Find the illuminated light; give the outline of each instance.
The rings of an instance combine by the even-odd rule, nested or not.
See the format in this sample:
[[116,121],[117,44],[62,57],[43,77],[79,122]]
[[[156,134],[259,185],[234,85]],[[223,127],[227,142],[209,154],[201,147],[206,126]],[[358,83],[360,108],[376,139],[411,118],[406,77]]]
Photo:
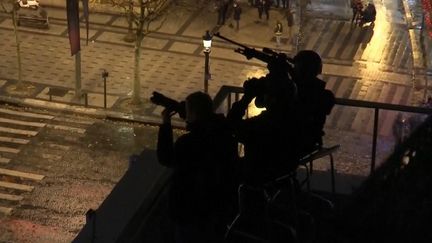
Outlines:
[[258,115],[263,111],[267,109],[263,108],[259,108],[255,106],[255,97],[249,105],[247,111],[247,117],[253,117]]
[[268,72],[268,69],[264,68],[260,69],[253,68],[253,69],[248,70],[245,76],[249,79],[250,78],[256,77],[257,78],[265,76]]
[[410,157],[408,156],[404,156],[402,159],[402,163],[404,166],[408,165],[410,161]]
[[209,51],[211,49],[212,41],[212,37],[209,32],[208,29],[202,39],[203,41],[203,46],[205,50],[205,51]]

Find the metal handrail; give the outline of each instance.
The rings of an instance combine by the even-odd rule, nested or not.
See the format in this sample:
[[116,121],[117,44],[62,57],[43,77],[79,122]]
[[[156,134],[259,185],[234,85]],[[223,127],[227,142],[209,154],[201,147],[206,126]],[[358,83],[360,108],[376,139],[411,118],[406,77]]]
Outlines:
[[[432,114],[432,108],[420,107],[416,107],[403,105],[391,104],[377,102],[358,100],[349,99],[341,98],[336,98],[335,104],[345,106],[357,107],[374,109],[374,119],[373,136],[371,156],[371,163],[370,174],[374,173],[376,161],[376,150],[377,144],[378,130],[379,110],[388,110],[404,112],[408,112],[422,114]],[[216,95],[213,100],[215,110],[219,109],[223,102],[226,100],[228,101],[227,110],[229,110],[232,104],[231,99],[231,94],[235,94],[236,99],[237,101],[240,94],[245,93],[242,87],[224,85],[220,89]]]

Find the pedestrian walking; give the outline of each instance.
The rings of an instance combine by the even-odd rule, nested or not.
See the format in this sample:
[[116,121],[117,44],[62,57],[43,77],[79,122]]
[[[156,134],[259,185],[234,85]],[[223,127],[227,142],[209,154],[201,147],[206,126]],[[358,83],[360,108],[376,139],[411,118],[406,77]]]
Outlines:
[[283,32],[283,28],[282,23],[278,20],[277,20],[274,30],[276,42],[276,46],[279,47],[281,43],[281,37]]
[[269,13],[271,2],[271,0],[258,0],[257,6],[259,18],[260,20],[262,17],[263,12],[266,16],[266,20],[269,20]]
[[266,16],[266,20],[269,20],[269,11],[272,4],[272,0],[264,0],[264,13]]
[[239,24],[240,18],[242,11],[241,7],[240,6],[237,2],[238,1],[234,1],[233,8],[233,18],[236,24],[235,28],[237,32],[239,29]]
[[288,32],[289,40],[293,39],[292,38],[292,31],[294,24],[294,17],[292,12],[290,8],[288,8],[285,14],[286,20],[287,20]]
[[228,4],[229,6],[228,0],[217,0],[216,4],[216,8],[218,12],[218,20],[217,24],[219,25],[223,25],[225,24],[226,16],[228,9]]
[[353,14],[352,18],[351,23],[353,23],[357,24],[359,22],[363,9],[363,4],[361,0],[351,0],[351,6]]

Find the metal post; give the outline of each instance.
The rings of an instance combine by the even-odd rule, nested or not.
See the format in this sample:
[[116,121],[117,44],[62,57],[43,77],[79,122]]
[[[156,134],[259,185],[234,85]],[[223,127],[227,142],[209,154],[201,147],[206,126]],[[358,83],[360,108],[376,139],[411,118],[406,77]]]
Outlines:
[[77,99],[81,99],[81,58],[80,51],[78,51],[75,55],[75,66],[76,64],[75,71],[75,96]]
[[106,80],[109,75],[109,74],[104,68],[102,72],[102,76],[104,83],[104,107],[106,110],[107,106],[107,95],[106,84]]
[[107,106],[107,102],[106,95],[107,97],[106,90],[106,77],[104,77],[104,107],[106,110]]
[[372,150],[371,167],[370,174],[372,174],[374,173],[376,157],[377,138],[378,134],[378,124],[379,114],[379,110],[380,109],[376,108],[374,110],[374,122],[373,133]]
[[422,17],[422,21],[420,33],[420,41],[422,53],[423,62],[424,78],[425,83],[424,84],[424,89],[423,102],[426,102],[428,95],[428,76],[427,72],[428,66],[428,57],[426,53],[425,37],[425,33],[427,33],[423,30],[426,28],[425,25],[425,11],[423,11]]
[[204,91],[207,95],[208,93],[208,86],[209,74],[210,76],[209,71],[209,56],[210,50],[206,50],[204,51],[205,57],[205,64],[204,81]]
[[305,8],[307,3],[306,4],[306,0],[298,0],[298,31],[297,35],[296,44],[295,49],[296,47],[296,53],[299,52],[302,48],[302,41],[303,35],[302,31],[303,25],[303,17]]

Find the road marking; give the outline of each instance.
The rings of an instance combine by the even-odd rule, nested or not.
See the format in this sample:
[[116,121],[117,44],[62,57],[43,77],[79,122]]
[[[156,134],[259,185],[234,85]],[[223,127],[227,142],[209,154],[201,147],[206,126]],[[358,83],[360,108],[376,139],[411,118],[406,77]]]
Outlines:
[[52,120],[63,122],[67,122],[80,124],[87,125],[91,125],[95,122],[93,121],[77,120],[69,118],[63,117],[56,117]]
[[45,159],[47,159],[58,160],[62,158],[61,156],[49,154],[42,154],[42,158]]
[[48,144],[48,147],[56,149],[65,150],[69,150],[70,148],[70,146],[61,145],[57,144]]
[[345,41],[346,36],[350,34],[351,26],[348,22],[341,22],[343,23],[343,27],[340,31],[338,36],[340,36],[340,40],[339,42],[337,41],[334,42],[332,47],[328,55],[329,58],[335,58],[339,48],[344,48],[340,46],[343,44],[344,44],[344,39]]
[[335,86],[336,78],[338,78],[334,76],[330,76],[327,80],[326,83],[325,88],[329,90],[333,90],[334,84]]
[[19,153],[20,150],[6,147],[0,147],[0,152],[15,153],[15,154]]
[[50,115],[46,115],[40,114],[27,112],[21,111],[17,111],[0,108],[0,113],[10,114],[20,116],[35,118],[48,119],[52,119],[55,117]]
[[33,186],[24,185],[15,183],[6,182],[0,181],[0,187],[2,187],[12,189],[18,190],[31,192],[34,188]]
[[19,201],[23,199],[24,197],[21,196],[8,194],[0,193],[0,199],[4,200],[13,201]]
[[30,122],[18,120],[4,118],[0,118],[0,122],[7,123],[15,124],[20,125],[30,126],[42,128],[43,127],[47,124],[43,123],[35,122]]
[[[354,48],[355,48],[356,52],[354,55],[354,58],[359,52],[359,56],[362,51],[364,53],[365,51],[360,44],[357,43],[357,39],[358,39],[361,32],[358,28],[354,28],[353,32],[351,34],[349,41],[349,43],[352,43],[344,49],[340,58],[343,59],[348,59],[352,58],[351,53],[352,53]],[[371,48],[366,48],[366,50],[369,50]],[[355,59],[358,60],[360,59]]]
[[77,133],[84,134],[86,130],[84,129],[73,127],[65,126],[61,125],[57,125],[47,124],[47,127],[50,128],[60,130],[75,132]]
[[6,169],[0,168],[0,174],[12,176],[29,179],[38,180],[42,180],[45,176],[37,174],[30,173],[13,170]]
[[6,158],[0,157],[0,163],[1,163],[5,164],[10,162],[10,159]]
[[29,140],[25,139],[14,138],[10,137],[6,137],[0,136],[0,142],[5,142],[21,144],[25,144],[29,143]]
[[33,136],[37,135],[38,132],[37,131],[33,131],[18,129],[8,128],[4,127],[0,127],[0,132],[4,132],[16,134],[31,136]]
[[5,214],[3,215],[8,215],[12,212],[12,208],[2,207],[0,205],[0,213]]

